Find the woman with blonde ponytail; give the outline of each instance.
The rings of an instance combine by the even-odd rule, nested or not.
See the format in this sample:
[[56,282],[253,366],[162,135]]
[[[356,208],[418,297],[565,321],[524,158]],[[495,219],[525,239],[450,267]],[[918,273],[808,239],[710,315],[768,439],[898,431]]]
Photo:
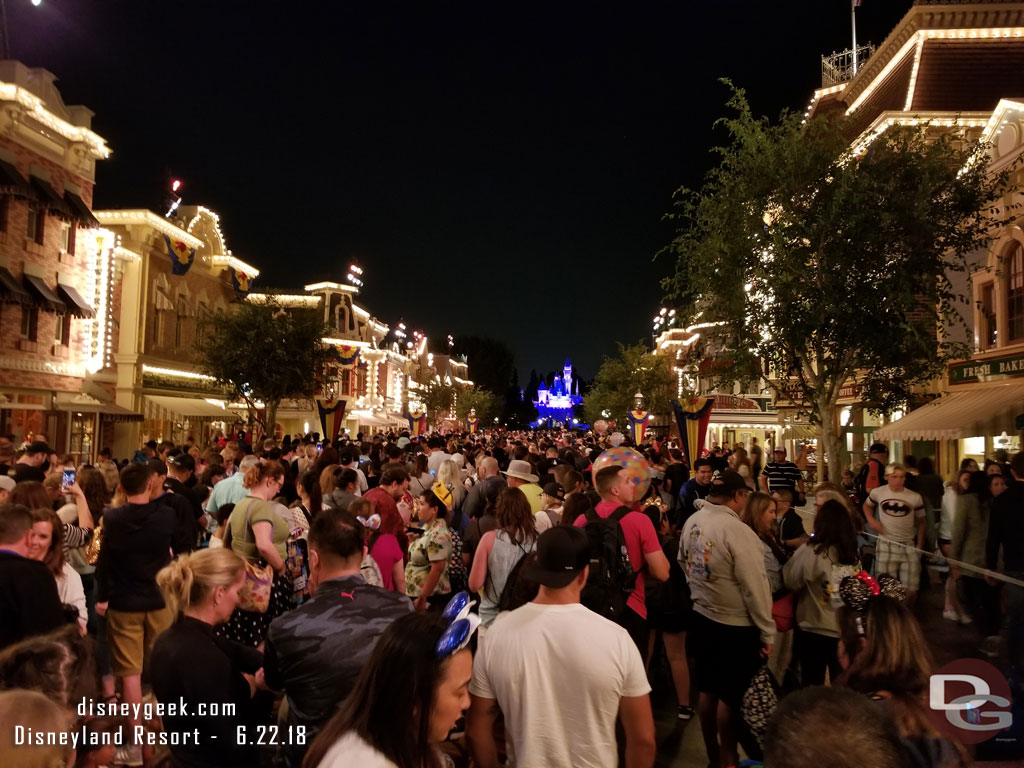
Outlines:
[[[215,636],[213,629],[231,619],[245,576],[244,559],[229,548],[199,550],[179,556],[156,575],[157,582],[167,605],[177,617],[176,622],[156,639],[151,664],[152,688],[159,702],[186,702],[185,715],[164,715],[164,731],[171,733],[198,732],[198,739],[171,746],[172,764],[211,768],[248,762],[257,756],[236,742],[237,727],[252,725],[253,715],[251,703],[255,685],[253,676],[262,668],[262,652]],[[221,709],[216,715],[209,711],[212,702]]]

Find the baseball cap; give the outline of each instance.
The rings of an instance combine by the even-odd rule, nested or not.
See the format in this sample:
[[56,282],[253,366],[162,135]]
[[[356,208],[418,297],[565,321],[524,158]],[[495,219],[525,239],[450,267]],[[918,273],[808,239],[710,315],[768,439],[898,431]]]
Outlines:
[[25,449],[26,454],[32,454],[43,453],[50,454],[51,450],[48,444],[45,442],[37,440],[29,443]]
[[564,488],[557,482],[548,482],[543,487],[542,492],[547,495],[560,500],[564,500]]
[[737,472],[730,470],[724,470],[716,473],[712,480],[710,495],[721,496],[730,496],[742,490],[750,490],[742,476]]
[[11,477],[7,475],[0,475],[0,490],[13,491],[16,485],[16,481]]
[[883,453],[888,454],[888,448],[884,443],[876,442],[871,445],[869,449],[869,453]]
[[590,563],[590,549],[587,537],[581,528],[573,526],[556,526],[543,532],[537,540],[536,551],[536,558],[526,566],[525,572],[526,578],[549,588],[561,588],[567,586]]
[[169,458],[169,463],[180,469],[195,472],[195,460],[189,453],[182,453]]

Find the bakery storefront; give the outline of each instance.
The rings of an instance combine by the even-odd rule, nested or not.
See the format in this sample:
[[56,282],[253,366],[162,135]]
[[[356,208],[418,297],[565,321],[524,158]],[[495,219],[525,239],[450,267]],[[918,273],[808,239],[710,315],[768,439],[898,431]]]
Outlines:
[[972,458],[981,463],[1000,449],[1006,449],[1011,455],[1021,449],[1021,428],[1024,424],[1024,350],[1014,354],[952,363],[948,369],[948,390],[939,397],[880,430],[877,434],[880,439],[904,442],[904,452],[927,456],[924,443],[934,443],[934,453],[939,459],[938,472],[950,477],[963,458]]

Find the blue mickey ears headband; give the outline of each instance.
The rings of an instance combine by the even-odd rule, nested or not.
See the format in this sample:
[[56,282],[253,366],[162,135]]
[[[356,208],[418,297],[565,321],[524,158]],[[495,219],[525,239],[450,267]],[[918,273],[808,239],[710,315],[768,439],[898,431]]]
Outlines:
[[481,620],[477,614],[471,613],[472,603],[469,592],[463,591],[452,596],[441,615],[449,624],[438,641],[436,648],[437,659],[442,660],[466,648],[476,630],[481,625]]

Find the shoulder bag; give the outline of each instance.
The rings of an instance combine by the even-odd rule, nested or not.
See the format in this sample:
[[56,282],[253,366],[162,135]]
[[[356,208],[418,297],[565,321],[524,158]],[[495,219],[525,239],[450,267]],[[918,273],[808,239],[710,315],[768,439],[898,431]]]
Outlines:
[[[254,564],[246,556],[245,561],[245,580],[242,587],[239,591],[239,609],[251,612],[264,613],[268,610],[274,574],[272,567],[260,559],[262,565]],[[250,528],[249,521],[251,503],[246,505],[246,509],[243,532],[243,541],[247,541]],[[230,519],[225,534],[225,546],[230,546]]]

